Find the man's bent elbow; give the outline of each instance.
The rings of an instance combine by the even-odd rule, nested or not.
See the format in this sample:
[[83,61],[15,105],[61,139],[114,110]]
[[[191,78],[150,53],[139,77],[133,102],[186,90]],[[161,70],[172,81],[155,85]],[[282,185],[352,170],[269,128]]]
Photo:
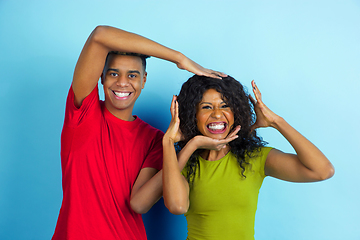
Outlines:
[[95,42],[102,43],[103,38],[104,40],[104,35],[106,35],[106,30],[110,27],[108,26],[103,25],[99,25],[92,31],[91,36],[91,40]]

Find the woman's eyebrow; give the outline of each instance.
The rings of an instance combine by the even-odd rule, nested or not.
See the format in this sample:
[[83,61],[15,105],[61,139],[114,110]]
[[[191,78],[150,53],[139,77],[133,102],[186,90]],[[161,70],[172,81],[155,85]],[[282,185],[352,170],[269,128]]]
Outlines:
[[212,103],[208,102],[200,102],[199,105],[205,104],[209,104],[212,105]]
[[[204,104],[211,104],[212,106],[212,103],[210,102],[200,102],[199,105]],[[221,104],[228,104],[224,101],[223,101],[221,102],[219,103]]]

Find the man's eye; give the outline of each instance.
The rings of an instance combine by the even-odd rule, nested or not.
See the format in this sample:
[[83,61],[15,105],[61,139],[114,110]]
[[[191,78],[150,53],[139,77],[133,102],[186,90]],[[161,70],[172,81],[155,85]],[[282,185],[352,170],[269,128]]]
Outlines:
[[119,76],[118,75],[117,73],[113,72],[112,73],[111,71],[110,76],[115,77]]
[[137,76],[134,74],[129,74],[129,78],[135,78]]

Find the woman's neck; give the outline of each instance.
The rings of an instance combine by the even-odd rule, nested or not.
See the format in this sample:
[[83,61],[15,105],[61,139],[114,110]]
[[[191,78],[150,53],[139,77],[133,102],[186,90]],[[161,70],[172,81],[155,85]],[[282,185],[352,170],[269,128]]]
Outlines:
[[230,150],[230,146],[229,145],[225,145],[227,146],[219,151],[215,150],[206,150],[200,154],[201,157],[206,160],[211,161],[216,161],[224,157]]

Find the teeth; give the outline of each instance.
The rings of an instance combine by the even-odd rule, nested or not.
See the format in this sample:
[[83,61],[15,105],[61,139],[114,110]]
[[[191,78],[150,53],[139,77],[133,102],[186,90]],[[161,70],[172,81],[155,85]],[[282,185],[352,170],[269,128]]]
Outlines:
[[219,124],[210,124],[209,123],[208,128],[213,130],[217,130],[225,128],[225,124],[223,123]]
[[130,95],[130,92],[124,92],[126,93],[122,92],[115,92],[114,90],[114,94],[119,97],[125,97]]

